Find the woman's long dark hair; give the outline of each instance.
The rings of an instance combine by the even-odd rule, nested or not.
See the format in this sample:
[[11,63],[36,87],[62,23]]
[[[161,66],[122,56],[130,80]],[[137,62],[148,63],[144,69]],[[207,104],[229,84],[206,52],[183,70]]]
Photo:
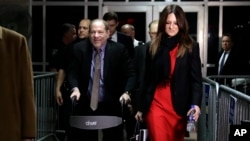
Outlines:
[[[158,25],[158,30],[157,35],[155,40],[153,40],[148,53],[149,53],[147,60],[148,61],[146,65],[147,70],[147,75],[149,75],[151,80],[156,81],[156,83],[161,83],[166,84],[170,79],[171,62],[170,57],[170,51],[174,49],[174,48],[178,46],[178,50],[176,58],[177,57],[182,57],[188,50],[190,53],[192,46],[193,42],[192,38],[188,35],[188,24],[186,19],[185,14],[181,7],[177,5],[169,5],[165,7],[161,13]],[[165,27],[166,29],[166,21],[169,14],[170,14],[172,13],[176,16],[177,24],[179,31],[174,37],[170,37],[166,32]]]
[[153,58],[154,57],[162,41],[163,34],[166,34],[165,31],[166,20],[169,14],[174,13],[176,17],[177,21],[177,24],[179,28],[179,34],[178,32],[179,40],[179,48],[178,52],[177,57],[182,56],[184,55],[186,50],[191,51],[192,46],[193,42],[192,38],[189,36],[188,31],[188,23],[184,12],[182,8],[178,5],[173,4],[171,5],[167,5],[162,11],[160,15],[160,17],[158,25],[158,30],[156,38],[152,43],[150,47],[150,51]]

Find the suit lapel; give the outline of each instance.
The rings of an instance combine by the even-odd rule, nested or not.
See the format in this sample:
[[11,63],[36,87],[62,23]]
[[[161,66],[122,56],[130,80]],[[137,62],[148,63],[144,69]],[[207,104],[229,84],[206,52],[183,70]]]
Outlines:
[[232,51],[228,53],[228,56],[226,60],[225,61],[224,66],[227,66],[225,65],[230,64],[231,60],[234,60],[233,56],[233,52]]
[[112,43],[108,41],[106,45],[104,57],[104,65],[103,72],[104,70],[103,75],[104,75],[103,78],[105,81],[105,77],[106,78],[108,74],[107,75],[108,70],[110,67],[109,68],[110,62],[110,60],[112,56],[112,52],[113,44]]
[[[91,69],[92,55],[93,51],[93,47],[88,41],[86,46],[83,45],[82,48],[81,46],[83,55],[80,55],[84,57],[82,59],[83,63],[83,69],[86,69],[88,75],[89,73],[90,75]],[[86,50],[86,51],[83,50],[87,49]]]
[[121,39],[120,33],[118,31],[117,33],[117,42],[120,42],[118,43],[122,42]]

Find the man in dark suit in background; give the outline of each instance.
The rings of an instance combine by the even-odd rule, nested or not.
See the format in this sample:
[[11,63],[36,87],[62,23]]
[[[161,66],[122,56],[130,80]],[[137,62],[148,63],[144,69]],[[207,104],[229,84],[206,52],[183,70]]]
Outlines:
[[243,61],[240,60],[239,52],[234,44],[233,38],[231,34],[229,33],[224,33],[222,37],[222,41],[221,43],[222,49],[219,53],[218,59],[216,67],[218,71],[218,75],[224,75],[226,76],[218,80],[219,83],[226,85],[231,86],[231,82],[232,78],[228,78],[229,75],[243,75],[244,73],[244,68]]
[[[127,36],[127,35],[117,31],[117,28],[119,24],[118,17],[118,15],[114,12],[108,12],[104,14],[103,19],[104,20],[108,23],[110,32],[110,39],[113,41],[123,44],[127,49],[131,58],[134,58],[134,48],[133,39],[129,36]],[[132,108],[129,104],[128,107],[124,107],[124,114],[125,124],[127,137],[128,141],[132,136],[134,132],[134,128],[136,121],[134,117],[133,110],[132,112]]]
[[[136,74],[137,77],[136,86],[135,94],[133,95],[132,100],[133,110],[136,111],[138,110],[139,105],[138,105],[140,100],[141,90],[143,78],[145,74],[145,64],[146,54],[149,50],[150,45],[155,38],[158,30],[158,20],[155,20],[151,21],[149,25],[148,24],[150,39],[151,40],[142,45],[135,47],[135,54],[134,59]],[[141,128],[147,128],[145,123],[143,122],[141,123],[140,124]]]
[[51,71],[55,71],[57,72],[56,83],[56,91],[55,98],[56,96],[56,101],[59,107],[58,108],[58,130],[62,130],[65,131],[65,134],[60,134],[62,133],[57,134],[57,138],[58,137],[60,141],[64,141],[67,135],[68,137],[69,133],[69,120],[71,108],[71,100],[69,96],[70,95],[70,91],[68,87],[68,83],[66,79],[66,73],[67,67],[70,62],[72,49],[72,45],[76,40],[77,36],[76,33],[76,29],[75,25],[69,23],[65,23],[61,25],[59,32],[59,37],[60,37],[56,44],[56,48],[57,52],[56,53],[53,57],[54,60],[51,60]]
[[[120,101],[124,101],[126,105],[130,100],[130,93],[135,87],[135,83],[136,77],[134,67],[131,59],[125,46],[110,40],[108,40],[109,36],[109,26],[104,20],[96,19],[91,22],[90,27],[90,34],[89,39],[84,40],[79,42],[75,44],[74,49],[74,58],[72,63],[69,69],[68,78],[72,91],[71,98],[75,96],[79,103],[76,105],[75,110],[77,115],[86,115],[90,116],[97,115],[103,115],[122,116],[121,107]],[[111,128],[103,129],[103,141],[123,141],[123,125],[119,125]],[[81,130],[72,128],[72,137],[74,141],[78,139],[84,140],[85,139],[91,139],[91,141],[98,141],[98,135],[97,130]],[[99,91],[97,109],[94,109],[90,107],[91,100],[93,95],[92,89]],[[95,76],[97,67],[100,71],[98,82],[99,86],[98,88],[92,88],[96,81]],[[95,61],[97,57],[101,57],[100,61]]]
[[136,47],[135,50],[135,55],[134,60],[136,72],[137,80],[136,86],[135,102],[134,102],[132,103],[135,111],[136,109],[137,111],[138,103],[137,101],[141,99],[139,99],[140,91],[142,90],[140,90],[144,73],[145,65],[145,59],[147,51],[149,51],[149,47],[151,43],[156,37],[158,29],[158,20],[152,20],[148,26],[149,29],[150,41],[142,45]]
[[133,25],[129,24],[125,24],[121,26],[121,32],[126,35],[131,37],[132,38],[134,47],[136,47],[140,45],[142,45],[145,43],[142,41],[140,41],[135,38],[135,27]]
[[118,17],[116,13],[114,12],[108,12],[104,14],[103,19],[104,20],[108,23],[110,32],[110,39],[116,42],[123,44],[127,48],[130,55],[132,58],[134,55],[134,47],[132,38],[122,33],[117,31],[117,28],[119,24]]

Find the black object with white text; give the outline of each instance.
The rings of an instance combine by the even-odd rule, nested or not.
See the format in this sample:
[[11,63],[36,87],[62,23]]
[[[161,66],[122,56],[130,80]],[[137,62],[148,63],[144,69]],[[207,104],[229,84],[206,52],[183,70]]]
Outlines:
[[249,141],[250,139],[250,126],[246,125],[230,125],[230,128],[229,141]]
[[[119,126],[117,125],[123,124],[123,117],[113,116],[107,115],[88,115],[90,116],[85,115],[83,116],[79,115],[75,115],[73,114],[74,108],[75,107],[79,104],[78,103],[75,96],[71,99],[72,101],[72,112],[70,118],[70,126],[75,128],[87,130],[96,130],[109,128]],[[122,101],[121,105],[122,115],[123,116],[123,107],[124,103]]]

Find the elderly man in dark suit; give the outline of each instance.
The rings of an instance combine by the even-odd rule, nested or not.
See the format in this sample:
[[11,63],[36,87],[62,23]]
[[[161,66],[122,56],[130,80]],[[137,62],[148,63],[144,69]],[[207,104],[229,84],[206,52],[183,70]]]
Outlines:
[[[122,116],[120,100],[124,100],[125,104],[130,101],[130,95],[131,91],[135,88],[135,81],[136,79],[135,72],[132,61],[125,46],[110,40],[108,40],[109,36],[109,26],[105,21],[100,19],[96,19],[91,22],[90,29],[90,38],[79,42],[75,44],[74,51],[74,59],[69,69],[68,78],[72,91],[71,97],[76,97],[78,104],[75,111],[79,115],[105,115]],[[109,128],[107,129],[103,129],[103,141],[109,141],[113,140],[118,141],[123,141],[123,128],[121,124],[116,127]],[[82,130],[72,129],[72,138],[90,139],[94,141],[98,140],[97,130]],[[92,105],[92,98],[94,94],[93,90],[98,90],[98,103],[97,107]],[[99,76],[100,78],[97,80],[98,88],[94,88],[96,80],[95,76]],[[96,70],[99,70],[99,74],[97,75]]]

